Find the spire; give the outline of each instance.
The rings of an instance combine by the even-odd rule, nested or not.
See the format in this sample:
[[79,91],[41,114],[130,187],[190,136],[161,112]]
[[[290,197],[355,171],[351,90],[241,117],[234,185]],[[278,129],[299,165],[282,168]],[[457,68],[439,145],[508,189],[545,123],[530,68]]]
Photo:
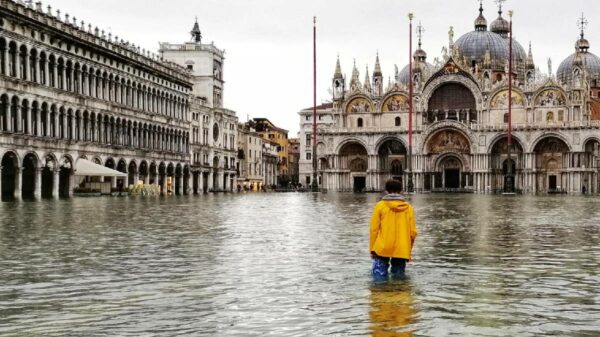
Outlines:
[[336,64],[334,76],[334,79],[339,79],[343,78],[342,71],[341,72],[341,67],[340,62],[339,55],[338,53]]
[[418,66],[419,61],[421,62],[425,62],[427,57],[427,55],[425,51],[421,48],[422,46],[422,37],[425,30],[422,25],[420,21],[417,29],[418,43],[418,47],[415,51],[413,55],[413,59],[414,59],[416,63],[416,67],[414,68],[419,68],[419,64]]
[[502,15],[502,7],[504,2],[506,2],[506,0],[496,0],[496,4],[498,5],[498,10],[499,8],[498,12],[500,18]]
[[368,66],[367,64],[366,69],[364,85],[364,89],[369,93],[371,92],[372,88],[370,82],[370,80]]
[[351,90],[355,90],[359,88],[361,86],[359,78],[359,72],[356,66],[356,60],[354,60],[354,62],[351,80],[350,85]]
[[373,76],[382,76],[382,72],[380,63],[378,51],[377,52],[375,64]]
[[527,68],[530,69],[534,69],[535,67],[532,52],[532,47],[531,42],[529,42],[529,46],[527,62]]
[[195,22],[195,23],[191,32],[190,33],[192,37],[192,41],[197,43],[201,43],[201,42],[202,35],[199,27],[197,16]]
[[505,20],[502,16],[502,9],[503,3],[507,1],[505,0],[495,0],[498,5],[498,11],[499,17],[491,23],[490,28],[491,31],[495,33],[500,35],[505,38],[508,38],[510,31],[510,26],[509,22]]
[[480,4],[479,13],[480,13],[476,20],[475,21],[475,30],[478,31],[486,31],[487,29],[487,21],[483,15],[483,0],[479,0]]
[[583,12],[581,17],[578,21],[578,26],[580,29],[580,39],[577,41],[576,46],[576,51],[578,52],[587,53],[590,47],[589,41],[585,38],[585,28],[587,27],[588,23],[584,15],[584,13]]

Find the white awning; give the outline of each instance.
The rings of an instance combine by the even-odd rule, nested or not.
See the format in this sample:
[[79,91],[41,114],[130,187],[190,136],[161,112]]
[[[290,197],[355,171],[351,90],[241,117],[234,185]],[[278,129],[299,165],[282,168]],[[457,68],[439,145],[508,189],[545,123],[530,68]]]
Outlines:
[[118,177],[126,177],[127,174],[114,170],[104,166],[100,165],[88,160],[80,158],[77,162],[75,166],[75,170],[74,174],[77,176],[95,176]]

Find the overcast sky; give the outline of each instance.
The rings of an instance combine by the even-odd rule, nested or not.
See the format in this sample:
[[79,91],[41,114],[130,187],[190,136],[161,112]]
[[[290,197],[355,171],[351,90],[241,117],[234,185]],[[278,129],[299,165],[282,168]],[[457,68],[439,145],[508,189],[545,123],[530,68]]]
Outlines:
[[[478,14],[479,1],[473,0],[266,0],[66,0],[45,0],[44,7],[50,3],[54,8],[109,31],[146,49],[158,51],[158,41],[179,43],[190,40],[189,32],[197,15],[205,44],[214,41],[217,47],[227,50],[224,71],[225,83],[224,106],[236,111],[240,121],[255,117],[265,117],[281,127],[290,130],[290,137],[295,136],[299,128],[298,110],[312,106],[312,17],[317,15],[318,53],[318,103],[332,99],[329,92],[337,54],[339,53],[343,72],[350,78],[354,58],[360,71],[360,79],[364,80],[366,65],[372,71],[378,50],[385,78],[393,75],[395,63],[402,69],[408,62],[408,12],[415,12],[415,23],[421,22],[425,29],[422,46],[428,54],[428,62],[440,56],[442,47],[448,45],[448,31],[450,26],[454,27],[455,39],[474,29],[473,23]],[[583,11],[590,22],[585,33],[591,44],[591,52],[600,54],[600,19],[592,15],[600,12],[600,2],[587,0],[554,1],[542,0],[508,0],[504,5],[505,10],[514,9],[514,36],[526,50],[531,40],[536,65],[546,74],[548,57],[552,59],[554,73],[562,60],[572,53],[579,33],[577,21]],[[498,15],[495,0],[484,0],[484,14],[490,24]]]

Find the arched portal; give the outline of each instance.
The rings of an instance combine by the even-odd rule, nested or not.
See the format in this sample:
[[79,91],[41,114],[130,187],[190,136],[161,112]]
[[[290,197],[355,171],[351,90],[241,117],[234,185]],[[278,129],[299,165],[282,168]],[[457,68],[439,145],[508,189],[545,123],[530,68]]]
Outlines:
[[168,194],[173,194],[174,190],[174,186],[175,168],[173,164],[174,163],[169,163],[166,169],[167,181],[167,186],[166,190]]
[[430,156],[432,165],[424,176],[423,187],[426,190],[434,190],[439,189],[452,191],[470,186],[473,181],[468,164],[470,158],[471,146],[468,137],[456,129],[450,128],[446,128],[436,132],[430,137],[425,146],[425,153]]
[[55,171],[57,168],[57,163],[53,155],[47,155],[44,159],[44,163],[42,171],[41,194],[42,198],[51,198],[56,195],[54,189]]
[[61,161],[60,165],[59,174],[59,196],[63,198],[67,198],[71,196],[71,188],[72,184],[71,180],[73,175],[73,165],[72,160],[68,157],[64,157]]
[[462,183],[462,176],[461,174],[464,170],[460,157],[454,154],[442,156],[438,162],[438,167],[437,171],[441,173],[441,188],[448,190],[453,190],[458,189],[464,186]]
[[167,178],[166,173],[166,166],[164,162],[161,162],[158,167],[158,183],[160,187],[161,193],[161,195],[166,195],[167,193],[167,189],[166,182]]
[[129,164],[127,172],[128,172],[128,185],[133,185],[137,184],[137,182],[138,176],[137,178],[138,171],[136,162],[133,160],[131,160],[131,161]]
[[36,189],[36,185],[39,184],[37,172],[38,168],[38,162],[37,157],[31,153],[26,155],[23,161],[22,176],[22,197],[27,199],[31,199],[36,197],[35,193]]
[[508,136],[503,136],[496,140],[491,149],[490,162],[489,166],[491,170],[491,189],[497,192],[508,190],[512,191],[521,189],[524,184],[522,172],[524,167],[523,148],[519,140],[513,137],[510,149],[510,158],[509,160]]
[[438,87],[433,93],[428,102],[428,109],[426,113],[425,120],[428,124],[443,120],[453,120],[468,123],[473,122],[477,120],[477,107],[475,97],[469,88],[459,83],[447,83]]
[[141,162],[139,168],[139,175],[138,179],[142,181],[145,184],[149,183],[148,182],[149,172],[149,168],[147,163],[145,160]]
[[600,140],[593,138],[586,141],[584,145],[585,154],[584,155],[585,159],[583,164],[584,174],[581,190],[583,194],[590,193],[598,193],[600,190]]
[[343,175],[342,190],[351,190],[355,192],[364,192],[367,188],[367,181],[368,159],[368,154],[366,148],[358,142],[349,142],[342,146],[339,152],[339,158],[340,168],[346,172]]
[[17,191],[19,175],[16,173],[19,168],[19,162],[18,158],[16,154],[12,152],[8,152],[3,155],[1,162],[1,198],[3,201],[10,200],[14,199],[17,194]]
[[397,139],[388,139],[379,146],[378,151],[378,183],[379,189],[383,190],[386,181],[390,179],[394,179],[403,183],[403,175],[406,166],[407,150],[403,143]]
[[568,178],[567,169],[569,166],[569,146],[561,139],[554,136],[549,136],[540,140],[536,145],[534,149],[536,176],[536,190],[540,192],[559,193],[567,190]]

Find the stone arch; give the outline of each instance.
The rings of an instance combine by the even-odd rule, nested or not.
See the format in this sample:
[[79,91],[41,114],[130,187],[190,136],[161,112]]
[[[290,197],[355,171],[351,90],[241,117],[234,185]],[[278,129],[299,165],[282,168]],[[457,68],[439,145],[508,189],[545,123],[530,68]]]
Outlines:
[[2,154],[0,159],[1,175],[1,200],[9,200],[19,197],[21,190],[20,185],[20,177],[19,173],[21,160],[17,152],[18,151],[8,150]]
[[[424,154],[438,153],[448,151],[453,151],[463,153],[470,153],[474,152],[472,148],[475,141],[470,137],[470,133],[457,125],[461,123],[451,122],[445,122],[442,124],[438,124],[440,127],[432,128],[426,132],[427,136],[423,138],[421,146],[422,152]],[[442,139],[438,139],[437,149],[431,148],[432,142],[435,142],[435,137],[439,137],[442,132],[449,132],[460,135],[466,142],[466,144],[461,143],[457,145],[454,141],[454,139],[446,139],[447,143]]]
[[41,169],[40,161],[37,153],[33,152],[29,152],[24,155],[22,165],[22,176],[21,191],[22,197],[27,198],[36,198],[36,185],[40,183],[37,172]]
[[59,196],[65,198],[70,197],[73,185],[73,180],[72,182],[75,161],[73,159],[70,154],[64,154],[59,161]]
[[444,85],[453,83],[455,84],[459,84],[467,88],[471,93],[475,100],[475,109],[478,111],[482,110],[482,94],[478,85],[470,78],[460,75],[445,75],[430,79],[426,85],[421,96],[422,105],[421,110],[426,111],[430,110],[429,103],[432,96],[438,88]]
[[338,154],[342,151],[341,150],[346,144],[351,143],[357,143],[364,147],[366,149],[368,149],[368,147],[364,141],[358,138],[354,137],[349,137],[351,138],[346,138],[341,141],[336,148],[335,153]]
[[561,133],[557,132],[546,132],[548,133],[543,133],[541,134],[535,138],[530,142],[530,146],[528,150],[528,152],[535,152],[535,149],[542,140],[546,138],[553,137],[557,138],[564,142],[568,148],[570,153],[574,150],[573,149],[571,145],[566,136]]

